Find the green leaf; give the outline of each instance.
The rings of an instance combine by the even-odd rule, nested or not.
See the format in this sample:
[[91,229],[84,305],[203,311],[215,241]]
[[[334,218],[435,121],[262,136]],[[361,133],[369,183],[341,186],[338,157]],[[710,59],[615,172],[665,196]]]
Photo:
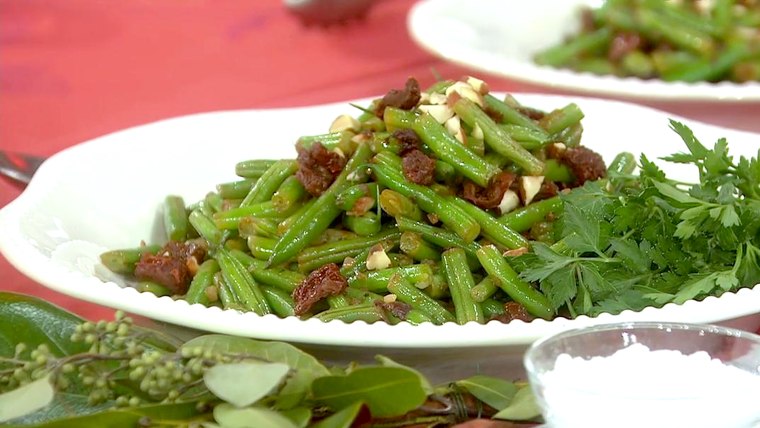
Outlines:
[[320,377],[329,375],[330,371],[314,357],[289,344],[281,342],[268,342],[245,338],[213,334],[199,337],[191,340],[182,346],[182,350],[199,349],[230,354],[240,354],[260,358],[267,361],[287,364],[293,371],[280,392],[276,404],[279,409],[287,409],[298,405],[306,394],[313,380]]
[[285,410],[280,411],[281,414],[292,421],[298,428],[305,428],[308,424],[311,419],[312,413],[310,408],[304,407],[299,407],[291,409]]
[[353,426],[353,422],[357,419],[361,412],[365,408],[362,402],[357,402],[346,407],[327,418],[326,418],[311,427],[314,428],[349,428]]
[[686,192],[679,189],[669,184],[663,182],[653,181],[652,183],[663,196],[670,198],[678,202],[685,204],[701,204],[705,203],[701,200],[691,196]]
[[26,415],[32,413],[45,407],[52,403],[55,393],[53,386],[51,384],[49,376],[47,376],[2,394],[0,394],[0,422],[6,422]]
[[73,355],[87,350],[88,346],[82,343],[72,343],[70,337],[76,326],[83,322],[81,318],[47,302],[36,298],[8,292],[0,292],[0,356],[13,357],[17,343],[27,343],[29,350],[34,349],[41,344],[47,345],[51,352],[57,356]]
[[514,383],[502,379],[481,375],[476,375],[469,378],[455,382],[460,386],[464,388],[480,400],[497,410],[506,408],[512,401],[518,388]]
[[153,404],[130,408],[97,408],[95,413],[84,415],[76,415],[69,409],[58,414],[66,414],[70,416],[51,419],[37,423],[21,423],[14,421],[16,425],[8,425],[4,428],[72,428],[136,427],[143,418],[148,418],[156,425],[164,424],[180,426],[179,423],[184,423],[189,419],[198,415],[197,402],[187,402],[178,404]]
[[626,266],[631,270],[635,272],[641,273],[649,271],[652,262],[642,247],[632,240],[626,240],[618,238],[613,238],[611,241],[611,247],[617,254]]
[[523,386],[518,390],[509,406],[500,410],[500,411],[492,417],[496,419],[519,421],[533,420],[541,416],[541,410],[531,389],[530,386]]
[[713,290],[716,284],[717,273],[712,273],[708,274],[700,274],[693,276],[691,280],[685,283],[677,293],[673,300],[674,303],[681,304],[687,301],[706,294]]
[[601,253],[604,248],[600,248],[600,229],[601,219],[590,215],[589,211],[582,211],[572,203],[565,203],[564,208],[563,220],[566,230],[575,232],[565,237],[565,241],[569,247],[576,251],[581,253],[588,252],[594,252]]
[[203,379],[209,391],[221,399],[238,407],[243,407],[251,405],[267,395],[280,385],[290,369],[288,365],[280,363],[267,363],[251,361],[223,364],[213,366],[204,373]]
[[677,121],[670,119],[670,128],[675,131],[681,138],[687,146],[690,151],[696,158],[701,159],[705,158],[709,151],[694,135],[691,129],[685,125]]
[[216,406],[213,413],[214,418],[221,428],[299,428],[292,421],[279,413],[268,409],[255,407],[242,408],[238,408],[225,403]]
[[376,355],[375,359],[381,366],[388,367],[394,367],[403,368],[413,372],[417,374],[419,378],[421,386],[425,392],[428,396],[434,393],[434,389],[427,378],[423,374],[416,370],[412,368],[402,364],[398,363],[391,359],[385,356],[381,355]]
[[356,369],[346,376],[329,376],[316,379],[312,385],[312,393],[315,400],[337,410],[361,402],[366,403],[374,417],[390,417],[403,415],[423,404],[427,396],[417,374],[407,369],[396,367],[365,367]]

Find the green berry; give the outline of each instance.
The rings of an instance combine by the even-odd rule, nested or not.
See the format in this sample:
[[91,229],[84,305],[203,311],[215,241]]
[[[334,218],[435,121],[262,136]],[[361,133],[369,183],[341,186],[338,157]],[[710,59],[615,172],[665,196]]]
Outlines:
[[141,401],[139,397],[131,397],[128,403],[130,407],[136,407],[140,405]]

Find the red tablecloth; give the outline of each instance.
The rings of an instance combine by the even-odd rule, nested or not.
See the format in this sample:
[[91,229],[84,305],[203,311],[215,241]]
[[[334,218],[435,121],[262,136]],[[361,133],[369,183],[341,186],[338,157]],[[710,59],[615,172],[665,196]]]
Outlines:
[[[376,95],[403,84],[407,76],[414,75],[425,85],[433,81],[432,69],[449,78],[474,72],[445,62],[419,49],[406,31],[406,16],[413,0],[378,0],[366,19],[328,28],[305,27],[283,8],[281,0],[120,0],[0,0],[0,148],[47,156],[72,145],[112,131],[168,117],[213,110],[307,105]],[[686,117],[760,132],[760,104],[726,105],[670,103],[648,103]],[[112,311],[52,292],[24,277],[0,255],[0,288],[40,296],[91,319],[111,316]],[[497,90],[543,92],[547,90],[480,74]],[[6,181],[0,179],[0,208],[15,198],[21,191]]]

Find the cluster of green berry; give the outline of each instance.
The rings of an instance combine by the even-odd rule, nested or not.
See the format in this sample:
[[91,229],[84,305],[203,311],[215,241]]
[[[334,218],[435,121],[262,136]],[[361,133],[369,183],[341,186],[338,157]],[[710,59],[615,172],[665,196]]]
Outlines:
[[145,403],[169,403],[181,401],[203,401],[212,397],[203,384],[203,374],[209,368],[217,364],[231,361],[234,357],[197,349],[179,349],[163,341],[156,340],[155,332],[150,332],[134,326],[133,320],[121,312],[117,312],[114,321],[84,322],[76,327],[70,338],[73,344],[82,344],[82,352],[61,356],[54,355],[46,345],[42,344],[30,351],[24,343],[17,345],[14,356],[10,358],[0,357],[0,392],[8,391],[48,376],[52,385],[59,391],[74,387],[88,393],[88,402],[92,405],[109,402],[121,407],[133,407]]

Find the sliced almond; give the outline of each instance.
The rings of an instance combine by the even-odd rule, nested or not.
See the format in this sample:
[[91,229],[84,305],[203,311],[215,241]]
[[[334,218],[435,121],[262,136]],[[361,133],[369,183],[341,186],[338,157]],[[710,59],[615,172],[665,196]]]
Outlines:
[[454,112],[449,106],[445,105],[425,105],[419,106],[419,110],[426,113],[430,114],[437,122],[441,124],[445,123],[448,119],[454,116]]
[[455,136],[462,130],[460,118],[457,116],[453,116],[447,120],[444,124],[445,128],[450,135]]
[[473,102],[483,108],[484,104],[482,95],[475,90],[472,86],[464,82],[456,82],[446,89],[445,93],[448,98],[448,103],[452,104],[456,102],[455,94],[462,98],[465,98]]
[[391,266],[391,261],[390,259],[382,247],[381,247],[376,251],[372,251],[369,255],[366,262],[366,266],[367,270],[376,270],[383,269],[387,268]]
[[485,139],[484,138],[484,134],[480,126],[476,123],[471,133],[472,137],[481,140]]
[[422,92],[420,95],[420,99],[418,104],[422,105],[427,104],[431,104],[430,101],[430,96],[431,94],[427,92]]
[[464,81],[469,85],[477,92],[482,95],[485,95],[489,93],[490,89],[487,83],[477,78],[470,76],[465,76]]
[[383,301],[386,303],[393,303],[397,300],[397,296],[394,294],[388,294],[384,296],[383,297]]
[[498,207],[501,214],[504,214],[513,210],[520,205],[520,199],[517,193],[511,190],[507,190],[504,194],[500,203]]
[[346,156],[344,152],[338,147],[336,147],[331,151],[337,154],[342,158],[345,158]]
[[360,128],[360,124],[358,120],[350,115],[345,114],[339,116],[334,120],[330,126],[329,131],[331,133],[338,132],[346,130],[350,130],[357,133]]
[[508,257],[514,257],[519,256],[525,254],[529,252],[529,249],[526,247],[519,247],[519,248],[508,250],[503,253],[503,256]]
[[566,150],[567,148],[567,147],[564,143],[558,142],[554,143],[553,142],[553,147],[559,151],[561,152]]
[[429,97],[429,103],[435,105],[446,104],[447,100],[447,99],[446,95],[439,93],[431,93]]
[[520,188],[522,200],[524,205],[530,204],[533,199],[538,193],[541,189],[542,184],[544,180],[544,176],[522,176],[520,179]]

